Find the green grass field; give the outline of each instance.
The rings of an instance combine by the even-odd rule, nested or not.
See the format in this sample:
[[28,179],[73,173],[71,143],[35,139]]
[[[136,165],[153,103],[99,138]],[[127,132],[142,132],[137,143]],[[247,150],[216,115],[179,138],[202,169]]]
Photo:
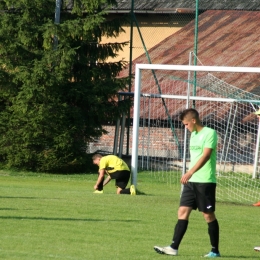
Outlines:
[[[140,173],[138,177],[138,189],[142,193],[136,196],[116,195],[114,183],[110,182],[105,188],[105,194],[93,194],[93,188],[96,178],[96,174],[70,175],[57,175],[22,173],[0,171],[0,259],[16,260],[30,259],[39,260],[43,259],[96,260],[108,260],[159,259],[172,258],[169,256],[156,254],[153,249],[154,245],[165,246],[170,244],[177,217],[180,190],[180,186],[170,186],[161,181],[156,180],[147,173]],[[260,254],[252,250],[254,246],[260,245],[260,221],[260,208],[246,205],[238,205],[218,202],[216,214],[220,225],[220,249],[223,259],[260,259]],[[206,224],[203,219],[201,213],[194,211],[191,216],[188,230],[179,249],[179,260],[201,259],[201,255],[208,253],[210,247]]]

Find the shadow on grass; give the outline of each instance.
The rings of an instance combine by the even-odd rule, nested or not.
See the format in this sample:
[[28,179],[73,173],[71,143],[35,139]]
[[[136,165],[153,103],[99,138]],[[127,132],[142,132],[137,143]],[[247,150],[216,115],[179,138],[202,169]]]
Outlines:
[[0,208],[0,210],[17,210],[17,208]]
[[136,195],[149,195],[147,194],[146,193],[141,191],[137,189],[136,191]]
[[223,255],[225,256],[221,255],[222,260],[223,258],[234,259],[259,259],[259,256],[252,256],[254,257],[250,256],[235,256]]
[[25,220],[38,220],[55,221],[81,221],[86,222],[90,221],[97,222],[103,222],[101,221],[108,222],[140,222],[140,220],[128,220],[130,219],[124,220],[120,220],[112,219],[114,220],[102,219],[86,219],[68,218],[57,218],[39,217],[28,217],[10,216],[0,216],[0,219],[8,219]]
[[51,198],[37,197],[19,197],[5,196],[0,196],[0,198],[7,199],[33,199],[31,200],[36,199],[43,199],[50,200],[48,199],[54,200],[55,199],[59,200],[62,198]]

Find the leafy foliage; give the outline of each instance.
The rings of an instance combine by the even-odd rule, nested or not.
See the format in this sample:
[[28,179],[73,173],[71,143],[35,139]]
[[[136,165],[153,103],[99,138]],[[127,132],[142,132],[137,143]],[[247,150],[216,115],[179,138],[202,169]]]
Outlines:
[[69,171],[82,170],[87,162],[85,152],[89,141],[100,136],[104,131],[101,124],[108,121],[112,121],[129,108],[129,102],[124,101],[119,104],[117,100],[117,91],[125,89],[128,78],[117,78],[118,74],[127,64],[123,61],[113,63],[107,62],[107,58],[116,57],[118,52],[128,42],[101,44],[102,37],[115,37],[123,32],[122,21],[107,21],[105,8],[116,2],[107,0],[74,0],[72,10],[66,10],[67,2],[63,1],[60,24],[54,24],[55,0],[30,0],[4,1],[0,1],[0,26],[0,131],[1,135],[0,142],[1,147],[0,160],[7,166],[36,171]]

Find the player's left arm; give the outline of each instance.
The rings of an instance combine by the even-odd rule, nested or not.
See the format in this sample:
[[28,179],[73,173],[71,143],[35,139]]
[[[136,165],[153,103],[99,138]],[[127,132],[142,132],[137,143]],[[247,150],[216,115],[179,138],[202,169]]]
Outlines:
[[97,190],[100,183],[103,181],[105,173],[105,169],[100,169],[99,172],[98,178],[95,185],[94,184],[94,189]]
[[212,148],[204,148],[202,156],[200,158],[192,168],[190,169],[182,176],[181,181],[182,184],[186,184],[193,174],[204,166],[206,162],[210,159],[211,154],[213,150]]

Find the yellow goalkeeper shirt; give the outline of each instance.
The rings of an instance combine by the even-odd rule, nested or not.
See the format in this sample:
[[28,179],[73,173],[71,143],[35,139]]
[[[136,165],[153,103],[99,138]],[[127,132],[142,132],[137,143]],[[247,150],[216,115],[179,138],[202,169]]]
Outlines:
[[121,171],[126,170],[130,171],[130,170],[127,164],[120,158],[114,155],[109,155],[102,157],[100,160],[99,166],[99,170],[104,169],[108,172],[107,173],[111,174],[117,171]]

